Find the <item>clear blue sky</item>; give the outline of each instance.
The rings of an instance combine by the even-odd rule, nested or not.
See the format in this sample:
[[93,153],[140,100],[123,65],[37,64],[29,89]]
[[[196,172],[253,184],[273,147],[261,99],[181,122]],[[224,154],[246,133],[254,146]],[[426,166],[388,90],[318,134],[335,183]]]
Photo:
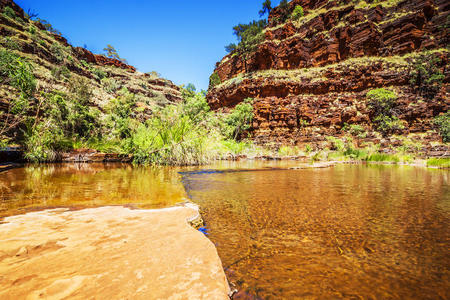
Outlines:
[[199,89],[207,89],[209,77],[218,61],[226,54],[223,46],[236,41],[231,31],[234,25],[260,18],[258,14],[264,0],[242,0],[212,1],[200,0],[196,1],[168,0],[126,0],[15,0],[26,12],[29,8],[39,14],[39,18],[47,20],[67,38],[72,45],[77,46],[87,45],[88,49],[99,54],[107,44],[112,44],[127,61],[141,72],[157,71],[164,77],[173,81],[177,84],[193,83]]

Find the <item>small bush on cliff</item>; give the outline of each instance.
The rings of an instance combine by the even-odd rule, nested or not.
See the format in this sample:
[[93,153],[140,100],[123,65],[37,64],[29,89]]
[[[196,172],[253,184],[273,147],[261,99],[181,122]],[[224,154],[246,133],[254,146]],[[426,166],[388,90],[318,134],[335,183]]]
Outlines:
[[251,128],[251,123],[253,119],[254,115],[253,110],[253,98],[246,98],[243,102],[238,104],[230,113],[226,118],[225,122],[226,124],[226,130],[225,135],[230,138],[236,139],[240,137],[243,132]]
[[31,97],[36,87],[36,82],[34,76],[32,72],[32,66],[27,61],[15,54],[9,51],[1,49],[0,52],[0,83],[8,84],[20,91],[21,97],[26,98]]
[[444,143],[450,143],[450,112],[448,111],[443,115],[439,116],[435,118],[434,122],[437,127],[440,134]]
[[15,18],[16,16],[15,12],[11,7],[7,6],[5,6],[3,10],[3,15],[6,17],[11,18]]
[[56,67],[51,70],[52,75],[55,79],[59,80],[64,79],[69,79],[71,76],[70,70],[65,66],[59,66],[61,67]]
[[1,44],[6,48],[12,50],[22,50],[22,46],[17,43],[16,41],[9,37],[5,37],[2,41]]
[[59,63],[63,62],[65,57],[64,48],[62,45],[57,42],[56,42],[52,44],[50,48],[50,51],[55,58],[58,63]]
[[210,77],[209,80],[209,89],[210,89],[220,84],[221,84],[221,80],[219,76],[215,71]]
[[395,110],[397,95],[392,91],[381,88],[375,89],[368,92],[367,95],[368,102],[367,103],[372,119],[378,131],[382,133],[385,136],[392,133],[403,129],[404,127],[400,121],[395,115]]
[[114,93],[122,87],[121,83],[117,80],[113,78],[103,78],[101,81],[102,84],[105,90],[109,93]]
[[433,99],[441,89],[445,77],[439,67],[441,60],[437,57],[433,55],[429,54],[422,54],[414,60],[411,66],[410,71],[410,84],[423,96],[428,99]]
[[304,16],[304,11],[302,6],[298,5],[297,5],[294,10],[292,14],[292,18],[295,20],[297,20],[302,17]]
[[107,73],[102,70],[98,68],[92,68],[91,71],[94,76],[94,78],[98,80],[99,81],[100,81],[105,78],[107,77]]
[[106,52],[106,56],[109,58],[115,59],[120,61],[126,64],[127,64],[127,60],[123,58],[120,57],[117,51],[112,45],[108,44],[106,48],[105,48],[102,50]]

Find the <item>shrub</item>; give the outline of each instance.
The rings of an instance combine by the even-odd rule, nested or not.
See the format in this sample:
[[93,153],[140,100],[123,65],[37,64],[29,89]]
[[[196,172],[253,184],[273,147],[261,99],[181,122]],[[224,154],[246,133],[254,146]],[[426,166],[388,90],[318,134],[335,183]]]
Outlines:
[[53,56],[54,56],[58,63],[60,63],[64,61],[65,54],[64,53],[64,47],[60,44],[57,42],[56,42],[51,45],[50,50]]
[[30,34],[35,35],[36,33],[36,27],[32,26],[30,26],[29,29]]
[[442,115],[435,118],[434,122],[437,127],[440,134],[444,143],[449,143],[450,141],[450,113],[448,110],[446,113]]
[[239,138],[243,131],[250,129],[254,114],[253,112],[253,108],[252,104],[253,100],[252,98],[246,98],[243,102],[238,104],[230,113],[226,118],[225,122],[226,126],[226,131],[225,135],[230,138],[236,139]]
[[278,150],[278,154],[283,157],[290,156],[296,156],[300,154],[301,153],[300,149],[296,146],[295,147],[289,146],[281,146]]
[[410,69],[410,85],[414,88],[427,99],[433,99],[440,90],[442,86],[445,76],[439,68],[438,64],[442,61],[437,57],[430,54],[422,54],[415,59],[412,63]]
[[2,43],[5,47],[6,48],[12,50],[22,50],[21,44],[20,46],[16,41],[9,37],[5,37],[2,42]]
[[0,52],[0,82],[8,84],[20,91],[21,97],[26,98],[31,97],[34,92],[36,87],[36,83],[35,78],[32,72],[32,68],[30,64],[21,58],[17,55],[9,51],[1,49]]
[[389,134],[403,129],[404,127],[399,119],[394,115],[397,97],[395,93],[392,91],[381,88],[369,91],[366,95],[368,100],[367,104],[372,117],[372,121],[375,125],[377,130],[385,136]]
[[382,153],[374,153],[370,155],[369,155],[366,160],[368,161],[379,162],[392,162],[396,163],[400,161],[399,157],[395,155],[386,154]]
[[250,144],[244,141],[238,141],[240,142],[230,139],[226,139],[228,140],[224,140],[221,142],[224,147],[225,147],[227,154],[238,155],[242,154],[244,151],[250,147]]
[[230,45],[226,47],[226,50],[230,50],[230,52],[236,50],[240,55],[244,55],[243,60],[246,68],[246,55],[252,52],[258,44],[262,42],[264,38],[263,30],[267,24],[267,22],[264,18],[264,20],[255,21],[255,20],[247,24],[239,24],[233,28],[234,34],[237,38],[239,42],[238,45]]
[[95,79],[96,79],[100,81],[102,80],[102,79],[107,77],[107,73],[104,71],[98,68],[94,68],[90,71],[93,73]]
[[209,80],[209,87],[210,89],[220,84],[221,84],[221,80],[219,76],[215,71],[210,77]]
[[234,43],[230,43],[229,45],[225,46],[225,50],[227,53],[231,53],[237,51],[238,48],[236,44]]
[[112,130],[113,136],[123,139],[130,138],[132,130],[132,119],[134,115],[133,108],[136,102],[135,95],[131,93],[125,88],[119,92],[118,97],[110,101],[106,108],[107,115],[106,126]]
[[71,74],[69,69],[65,66],[59,66],[61,67],[56,66],[58,67],[54,67],[51,71],[52,76],[56,79],[59,80],[63,78],[68,79],[71,77]]
[[3,15],[6,17],[10,18],[14,18],[16,17],[16,13],[15,12],[11,7],[7,6],[5,6],[3,10]]
[[105,90],[109,93],[113,93],[120,89],[121,87],[121,86],[120,82],[113,78],[106,78],[106,77],[102,79],[101,82]]
[[189,117],[182,114],[179,106],[170,105],[160,111],[151,119],[145,124],[141,124],[133,132],[130,140],[128,152],[132,152],[136,163],[152,163],[178,165],[200,164],[208,162],[211,158],[211,152],[206,151],[206,147],[211,144],[215,143],[212,136],[206,132],[204,128],[198,124],[195,124]]
[[342,129],[343,132],[347,132],[351,135],[355,137],[361,138],[365,138],[367,134],[367,133],[364,127],[360,125],[356,124],[350,124],[352,125],[344,124],[344,125]]
[[64,138],[64,135],[61,129],[56,124],[46,121],[44,121],[29,129],[25,133],[25,158],[33,162],[45,162],[57,160],[57,151],[64,151],[70,148],[70,141]]
[[367,94],[369,110],[376,116],[381,115],[391,115],[394,107],[396,103],[397,98],[396,94],[392,91],[380,88],[369,91]]
[[203,121],[207,120],[207,115],[210,110],[209,106],[204,96],[200,93],[192,94],[194,95],[189,95],[185,97],[184,102],[182,106],[182,113],[187,116],[195,123],[199,123]]
[[405,127],[402,122],[403,121],[399,120],[396,116],[389,117],[391,116],[378,116],[373,120],[377,127],[377,130],[385,136],[396,132],[401,132]]
[[292,18],[295,20],[297,20],[302,17],[304,16],[304,11],[302,6],[298,5],[297,5],[294,10],[292,14]]

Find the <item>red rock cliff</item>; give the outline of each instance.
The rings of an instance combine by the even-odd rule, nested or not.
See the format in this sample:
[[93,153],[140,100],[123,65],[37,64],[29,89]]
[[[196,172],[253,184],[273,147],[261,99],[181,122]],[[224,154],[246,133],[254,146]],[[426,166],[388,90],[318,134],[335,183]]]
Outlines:
[[[444,0],[366,1],[292,0],[289,5],[292,11],[296,5],[302,5],[305,15],[298,20],[280,23],[279,8],[274,8],[269,17],[269,24],[265,31],[265,40],[244,60],[241,56],[231,53],[218,63],[215,72],[220,78],[222,83],[210,89],[207,96],[209,104],[213,109],[230,108],[248,97],[254,98],[255,119],[253,123],[253,134],[257,142],[299,143],[324,140],[326,135],[341,135],[344,124],[362,124],[369,132],[372,126],[366,104],[366,93],[373,88],[388,87],[399,95],[399,118],[407,124],[402,134],[425,132],[433,129],[432,118],[440,113],[448,111],[450,71],[447,66],[449,58],[447,47],[449,40],[449,2]],[[409,85],[411,62],[416,54],[430,50],[441,59],[440,67],[446,76],[441,92],[432,100],[424,101]],[[435,135],[429,139],[439,139]]]

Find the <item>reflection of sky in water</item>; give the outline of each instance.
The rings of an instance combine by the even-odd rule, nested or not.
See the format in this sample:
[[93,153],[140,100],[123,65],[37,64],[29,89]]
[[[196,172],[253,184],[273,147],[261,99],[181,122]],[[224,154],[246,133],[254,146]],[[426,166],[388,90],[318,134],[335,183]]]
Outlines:
[[206,174],[198,173],[185,176],[183,181],[193,201],[200,204],[210,238],[216,245],[229,279],[246,293],[266,298],[350,298],[355,297],[383,299],[390,298],[446,298],[450,291],[448,286],[450,259],[447,252],[450,247],[449,222],[450,172],[411,167],[372,165],[368,166],[352,165],[326,169],[241,172],[229,172]]

